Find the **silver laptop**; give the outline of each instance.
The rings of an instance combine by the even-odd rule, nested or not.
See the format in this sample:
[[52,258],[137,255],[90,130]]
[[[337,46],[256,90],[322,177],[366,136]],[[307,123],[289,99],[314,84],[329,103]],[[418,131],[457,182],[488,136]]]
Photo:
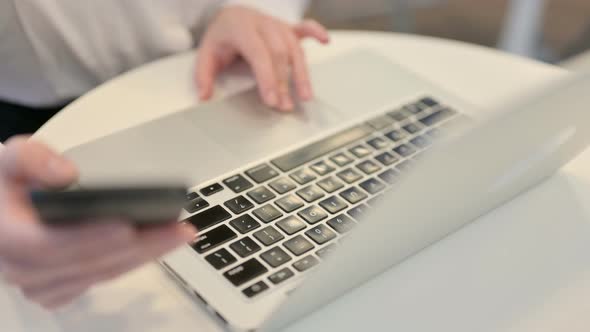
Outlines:
[[567,78],[483,117],[473,117],[475,108],[382,56],[366,50],[352,50],[311,67],[317,99],[299,106],[291,115],[275,112],[261,105],[252,89],[219,101],[184,110],[72,149],[66,153],[79,164],[82,171],[81,185],[112,179],[145,179],[153,176],[182,175],[193,184],[181,220],[193,224],[201,231],[198,239],[163,258],[161,264],[184,288],[231,330],[276,330],[374,277],[541,181],[581,151],[590,142],[589,79]]

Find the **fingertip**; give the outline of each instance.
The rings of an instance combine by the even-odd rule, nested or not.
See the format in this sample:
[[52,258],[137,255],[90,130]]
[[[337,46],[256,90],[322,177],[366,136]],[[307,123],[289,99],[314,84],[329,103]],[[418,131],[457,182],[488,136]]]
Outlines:
[[199,98],[201,101],[205,101],[209,100],[212,96],[212,89],[209,87],[203,87],[202,85],[198,87],[199,91]]
[[294,108],[294,104],[290,97],[288,96],[284,96],[281,100],[281,102],[278,108],[280,109],[278,110],[285,112],[289,112],[293,110]]
[[308,83],[304,83],[300,84],[298,89],[299,95],[300,98],[305,101],[309,101],[309,100],[313,99],[313,93],[311,88]]
[[58,155],[52,155],[47,162],[47,169],[49,173],[50,178],[47,179],[50,181],[56,181],[59,183],[66,185],[74,181],[78,178],[79,174],[78,170],[75,164],[70,160],[62,156]]
[[193,225],[184,223],[180,225],[178,233],[179,235],[179,239],[183,242],[190,242],[194,241],[197,237],[198,236],[198,232],[196,228]]
[[279,106],[279,98],[277,92],[273,89],[268,89],[266,90],[261,92],[264,103],[268,106],[273,108]]

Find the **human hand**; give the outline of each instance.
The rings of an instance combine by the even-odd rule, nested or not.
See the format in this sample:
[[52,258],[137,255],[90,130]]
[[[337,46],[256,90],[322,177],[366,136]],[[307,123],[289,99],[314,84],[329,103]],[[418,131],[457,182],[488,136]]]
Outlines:
[[202,40],[197,60],[196,71],[196,80],[201,100],[207,100],[212,96],[215,77],[224,68],[235,61],[239,56],[243,57],[253,70],[258,86],[259,94],[264,103],[271,107],[286,111],[293,109],[294,103],[291,97],[289,87],[290,76],[292,75],[298,96],[303,100],[309,100],[313,98],[313,94],[303,50],[300,44],[301,39],[311,37],[325,44],[329,42],[329,36],[324,27],[312,20],[307,20],[295,25],[291,25],[271,16],[266,15],[253,9],[240,6],[228,6],[221,10],[210,24]]
[[182,244],[194,239],[196,230],[173,222],[165,226],[138,230],[128,223],[117,220],[101,220],[61,227],[51,227],[43,224],[29,200],[29,191],[34,188],[63,188],[77,180],[77,171],[74,165],[42,144],[19,137],[9,141],[0,154],[0,272],[5,280],[21,289],[25,296],[47,308],[56,308],[73,300],[94,284],[114,278],[151,260]]

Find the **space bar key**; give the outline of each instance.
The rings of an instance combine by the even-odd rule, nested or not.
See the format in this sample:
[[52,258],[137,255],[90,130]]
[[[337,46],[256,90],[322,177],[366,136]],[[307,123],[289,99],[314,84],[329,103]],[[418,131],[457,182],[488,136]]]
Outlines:
[[321,156],[351,143],[372,133],[372,128],[366,124],[362,124],[348,129],[321,140],[277,158],[271,161],[273,164],[284,172],[287,172],[308,162]]

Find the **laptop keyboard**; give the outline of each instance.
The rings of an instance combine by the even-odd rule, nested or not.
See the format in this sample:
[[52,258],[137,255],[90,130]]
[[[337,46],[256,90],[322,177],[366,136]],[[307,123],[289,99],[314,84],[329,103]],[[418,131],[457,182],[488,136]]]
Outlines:
[[[411,168],[418,157],[444,129],[446,125],[464,117],[429,96],[286,154],[250,169],[187,194],[186,210],[193,215],[184,221],[192,224],[200,231],[199,238],[190,246],[200,255],[232,285],[237,288],[249,299],[279,286],[285,281],[311,269],[336,248],[340,240],[360,222],[367,211],[379,201],[380,195],[394,185],[399,176]],[[231,191],[235,197],[216,206],[209,206],[216,194],[224,191]]]

